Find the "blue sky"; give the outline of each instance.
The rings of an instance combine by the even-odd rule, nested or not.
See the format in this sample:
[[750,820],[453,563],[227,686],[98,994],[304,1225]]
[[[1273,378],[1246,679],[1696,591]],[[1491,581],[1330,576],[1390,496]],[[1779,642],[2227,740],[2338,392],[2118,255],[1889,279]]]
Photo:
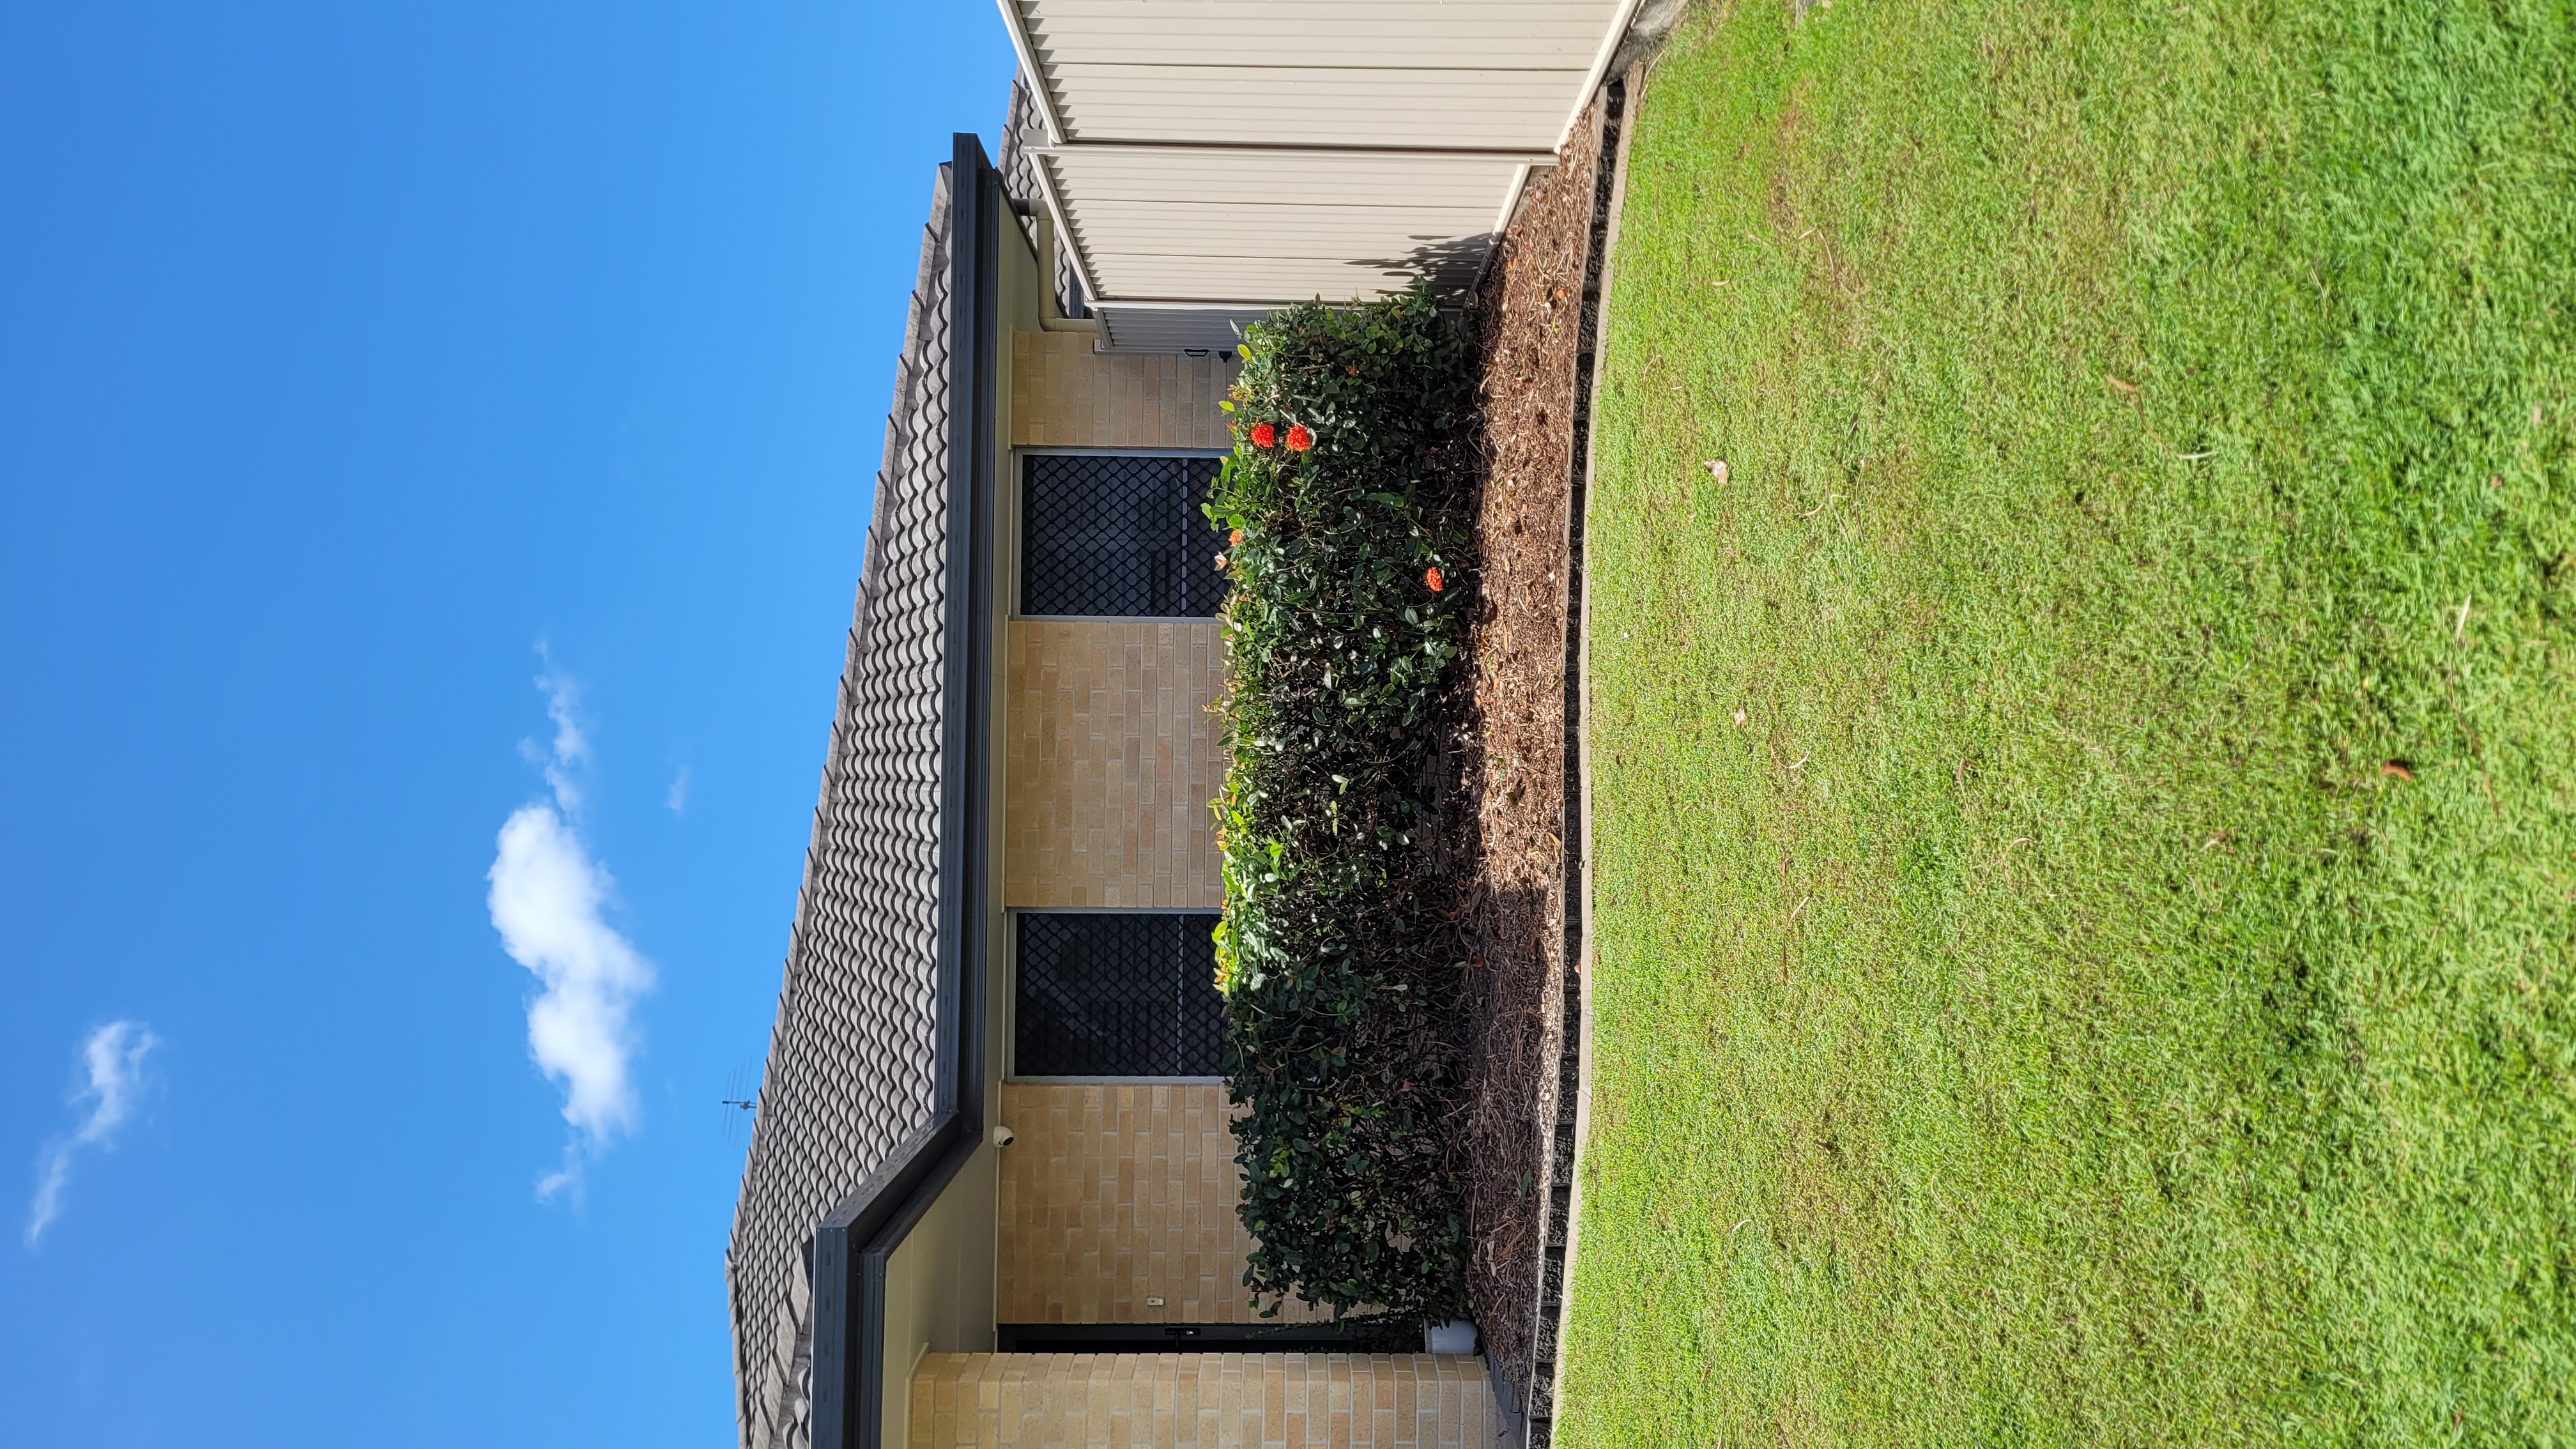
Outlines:
[[[17,1214],[0,1246],[0,1441],[13,1445],[726,1444],[732,1434],[720,1259],[741,1157],[716,1102],[765,1050],[931,172],[958,128],[995,136],[1013,63],[990,5],[20,4],[0,8],[0,1037],[0,1196]],[[502,823],[535,806],[615,883],[592,928],[630,944],[634,1051],[616,1082],[574,1050],[557,1081],[531,1059],[528,1012],[540,982],[505,951],[486,898]],[[600,1135],[574,1135],[565,1093],[582,1084],[626,1098],[584,1118]],[[541,672],[584,746],[565,753]],[[571,1144],[581,1179],[539,1200]],[[550,762],[580,803],[567,812],[542,773]]]

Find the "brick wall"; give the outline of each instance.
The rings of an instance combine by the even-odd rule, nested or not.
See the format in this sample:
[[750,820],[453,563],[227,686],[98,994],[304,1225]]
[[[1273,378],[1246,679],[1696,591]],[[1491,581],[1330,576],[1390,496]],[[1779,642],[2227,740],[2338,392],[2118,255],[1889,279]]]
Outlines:
[[1223,899],[1210,802],[1220,788],[1225,762],[1211,705],[1224,689],[1221,646],[1215,622],[1017,620],[1008,625],[1004,900],[1012,907],[1130,907],[1217,910]]
[[[998,1321],[1009,1323],[1254,1322],[1260,1317],[1241,1285],[1246,1239],[1237,1213],[1240,1179],[1221,1085],[1006,1083],[1000,1119],[1017,1137],[1002,1153]],[[1327,1315],[1292,1301],[1275,1322],[1313,1321]]]
[[1196,1449],[1487,1449],[1495,1440],[1495,1408],[1482,1359],[1461,1356],[1403,1355],[1179,1353],[1154,1355],[990,1354],[931,1355],[913,1376],[909,1433],[910,1449],[1036,1449],[1040,1446],[1127,1445]]
[[1232,446],[1218,401],[1232,384],[1239,360],[1224,352],[1200,358],[1166,353],[1094,353],[1091,333],[1013,333],[1011,443],[1016,446],[1224,449]]

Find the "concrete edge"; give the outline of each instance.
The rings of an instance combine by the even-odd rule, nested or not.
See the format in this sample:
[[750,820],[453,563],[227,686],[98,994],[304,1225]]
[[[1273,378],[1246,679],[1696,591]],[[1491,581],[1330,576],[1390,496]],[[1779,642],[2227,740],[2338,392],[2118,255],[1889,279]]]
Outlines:
[[[1577,1033],[1578,1080],[1567,1238],[1558,1312],[1556,1365],[1551,1400],[1557,1422],[1564,1420],[1566,1367],[1571,1358],[1570,1341],[1583,1222],[1585,1161],[1590,1129],[1594,1079],[1595,993],[1592,988],[1596,923],[1593,800],[1596,779],[1592,757],[1592,581],[1595,573],[1587,547],[1580,618],[1583,626],[1578,646],[1578,700],[1577,745],[1581,791],[1579,827],[1582,903],[1580,949],[1572,966],[1581,985]],[[1593,425],[1586,440],[1587,517],[1578,523],[1588,531],[1590,505],[1598,484],[1599,397],[1607,360],[1611,310],[1615,301],[1615,268],[1628,165],[1653,59],[1652,54],[1631,63],[1624,72],[1625,116],[1613,170],[1607,230],[1604,237],[1599,312],[1596,321],[1596,357],[1589,410]]]

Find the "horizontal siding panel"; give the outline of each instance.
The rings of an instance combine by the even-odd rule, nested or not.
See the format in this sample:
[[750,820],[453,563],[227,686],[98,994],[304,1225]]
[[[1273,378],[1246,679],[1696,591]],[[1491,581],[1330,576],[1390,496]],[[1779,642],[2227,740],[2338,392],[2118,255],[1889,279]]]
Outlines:
[[1242,327],[1269,315],[1262,311],[1236,312],[1194,310],[1101,308],[1100,314],[1107,320],[1111,351],[1171,352],[1190,348],[1231,349],[1243,339]]
[[1085,256],[1103,297],[1194,298],[1276,301],[1319,295],[1338,300],[1400,288],[1414,271],[1428,268],[1445,274],[1482,264],[1490,229],[1518,168],[1507,162],[1391,157],[1304,156],[1251,158],[1170,156],[1051,157],[1066,204],[1069,236]]
[[1616,16],[1617,0],[1020,0],[1022,15],[1033,25],[1048,21],[1099,26],[1124,24],[1137,29],[1156,29],[1205,20],[1233,26],[1277,25],[1311,32],[1373,21],[1403,22],[1431,29],[1481,30],[1499,27],[1589,20],[1597,34]]
[[[1397,292],[1407,288],[1418,269],[1341,260],[1300,258],[1148,256],[1109,255],[1091,259],[1110,307],[1120,298],[1233,300],[1283,302],[1318,296],[1330,302]],[[1461,258],[1429,273],[1455,285],[1472,276],[1481,258]]]
[[1552,149],[1580,88],[1582,74],[1573,72],[1453,72],[1414,70],[1310,70],[1269,67],[1087,66],[1058,67],[1051,81],[1070,139],[1268,144],[1328,144],[1515,149]]
[[1290,229],[1231,223],[1219,226],[1154,225],[1129,219],[1097,228],[1077,219],[1075,229],[1085,255],[1232,255],[1367,258],[1411,256],[1456,248],[1463,241],[1482,241],[1494,221],[1490,213],[1464,224],[1434,231],[1398,215],[1351,219],[1339,227]]
[[1313,43],[1346,36],[1439,39],[1463,42],[1581,33],[1598,40],[1617,16],[1618,0],[1018,0],[1021,14],[1032,33],[1118,34],[1195,33]]
[[1436,99],[1491,104],[1568,97],[1587,73],[1581,66],[1534,69],[1458,69],[1385,66],[1254,64],[1248,58],[1229,64],[1139,64],[1127,62],[1083,62],[1048,67],[1060,105],[1081,105],[1086,94],[1121,97],[1130,92],[1139,100],[1180,95],[1218,95],[1238,109],[1256,109],[1289,96],[1337,96],[1350,98],[1413,97],[1418,103]]
[[1570,27],[1555,37],[1446,37],[1407,43],[1403,38],[1320,44],[1311,36],[1245,41],[1234,37],[1186,35],[1053,35],[1031,37],[1039,64],[1053,75],[1059,66],[1126,63],[1148,66],[1218,66],[1252,60],[1289,65],[1360,69],[1383,68],[1477,72],[1586,72],[1596,56],[1600,33],[1589,27]]
[[1103,24],[1127,16],[1144,26],[1167,24],[1177,17],[1233,16],[1248,24],[1264,16],[1284,17],[1303,26],[1380,15],[1400,17],[1427,24],[1444,21],[1463,26],[1480,26],[1529,19],[1599,14],[1605,22],[1618,8],[1611,0],[1021,0],[1022,12],[1029,17],[1079,18]]
[[1060,16],[1031,26],[1031,42],[1042,65],[1127,62],[1157,65],[1223,65],[1262,60],[1277,64],[1448,70],[1589,70],[1610,19],[1528,21],[1511,29],[1463,30],[1453,22],[1435,22],[1371,15],[1340,19],[1327,26],[1302,26],[1266,19],[1244,24],[1213,17],[1176,18],[1166,25],[1141,29],[1130,25],[1066,23]]
[[[1620,8],[1620,0],[1005,0],[1018,8],[1068,141],[1295,147],[1547,150],[1554,146]],[[1450,290],[1471,279],[1490,248],[1489,229],[1521,170],[1511,159],[1322,153],[1304,156],[1077,154],[1045,159],[1066,213],[1067,231],[1099,288],[1111,345],[1221,345],[1241,320],[1199,310],[1119,309],[1116,297],[1284,300],[1317,295],[1336,300],[1400,290],[1417,270],[1431,269]]]
[[1231,237],[1200,231],[1166,231],[1158,235],[1134,236],[1084,235],[1084,254],[1098,262],[1115,256],[1228,256],[1355,261],[1371,265],[1401,266],[1471,247],[1480,252],[1490,233],[1481,228],[1435,237],[1388,231],[1349,230],[1337,234],[1294,237],[1272,233]]
[[1085,244],[1107,250],[1152,250],[1160,242],[1176,237],[1222,239],[1235,242],[1333,240],[1373,237],[1409,244],[1485,232],[1492,225],[1497,208],[1231,207],[1171,204],[1130,208],[1094,204],[1082,208],[1076,225]]
[[[1220,274],[1247,281],[1266,275],[1339,278],[1345,286],[1370,279],[1402,281],[1417,275],[1441,275],[1461,265],[1472,267],[1481,263],[1483,237],[1459,239],[1459,245],[1440,257],[1418,261],[1409,258],[1355,259],[1347,257],[1183,252],[1105,253],[1098,257],[1105,284],[1124,272],[1160,269],[1202,275]],[[1110,299],[1152,300],[1155,292],[1169,292],[1180,298],[1225,296],[1268,301],[1281,299],[1258,292],[1233,291],[1217,293],[1158,286],[1150,293],[1144,288],[1111,288]]]
[[1518,168],[1504,161],[1321,155],[1243,159],[1222,156],[1100,157],[1047,157],[1047,163],[1069,208],[1079,216],[1093,204],[1129,206],[1179,203],[1228,206],[1300,204],[1419,208],[1428,211],[1481,207],[1498,210]]
[[1234,145],[1288,144],[1325,147],[1357,147],[1388,144],[1391,133],[1401,135],[1406,145],[1542,152],[1551,148],[1555,134],[1540,135],[1520,118],[1504,115],[1469,115],[1458,111],[1394,114],[1360,103],[1324,103],[1297,113],[1274,111],[1261,116],[1214,116],[1204,110],[1176,107],[1108,113],[1094,112],[1074,135],[1079,141],[1158,142],[1182,138]]
[[[1311,183],[1290,177],[1246,173],[1189,184],[1174,181],[1137,179],[1119,185],[1081,176],[1059,187],[1074,212],[1081,213],[1093,206],[1116,208],[1171,205],[1185,201],[1229,207],[1331,205],[1435,211],[1499,207],[1513,174],[1509,167],[1485,177],[1441,180],[1410,189],[1397,180],[1373,186],[1329,181]],[[1301,203],[1300,197],[1331,197],[1329,202]]]

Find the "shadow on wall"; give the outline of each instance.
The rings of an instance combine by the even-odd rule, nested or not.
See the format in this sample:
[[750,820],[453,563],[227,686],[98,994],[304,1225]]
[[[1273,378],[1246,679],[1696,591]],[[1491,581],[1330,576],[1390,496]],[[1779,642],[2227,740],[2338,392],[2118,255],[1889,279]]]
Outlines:
[[1428,278],[1437,305],[1445,311],[1464,306],[1497,239],[1489,232],[1446,238],[1412,238],[1422,243],[1400,257],[1354,260],[1348,264],[1356,269],[1367,269],[1385,280],[1377,285],[1397,284],[1396,290],[1416,276]]

